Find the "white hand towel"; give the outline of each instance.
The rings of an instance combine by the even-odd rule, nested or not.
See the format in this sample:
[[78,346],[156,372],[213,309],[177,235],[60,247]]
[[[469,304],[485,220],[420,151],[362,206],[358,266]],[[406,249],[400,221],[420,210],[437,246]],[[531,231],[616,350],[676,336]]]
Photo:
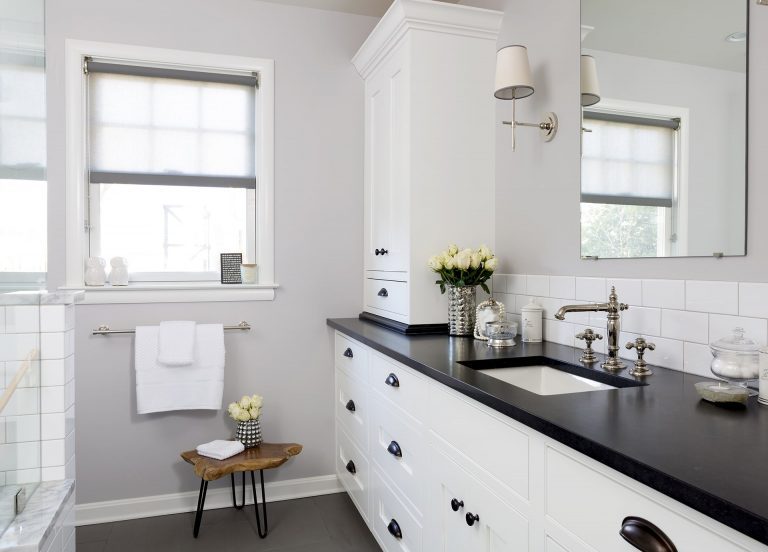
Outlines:
[[196,323],[192,321],[165,321],[160,323],[158,339],[158,356],[157,360],[161,364],[169,366],[188,366],[193,364],[196,332]]
[[157,363],[159,327],[140,326],[136,328],[135,359],[137,410],[139,414],[167,411],[204,409],[220,410],[222,402],[225,359],[223,327],[220,323],[210,325],[197,325],[195,344],[195,359],[192,365],[184,369],[164,366]]
[[243,452],[245,446],[239,441],[219,440],[215,440],[198,446],[196,450],[200,455],[216,459],[221,460],[231,457]]

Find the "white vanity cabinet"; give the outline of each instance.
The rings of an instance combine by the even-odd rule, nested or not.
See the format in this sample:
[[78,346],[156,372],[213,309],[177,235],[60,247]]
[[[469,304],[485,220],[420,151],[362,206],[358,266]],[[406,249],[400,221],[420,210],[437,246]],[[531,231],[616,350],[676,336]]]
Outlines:
[[425,0],[396,0],[352,60],[365,83],[364,256],[364,311],[410,326],[444,323],[445,303],[426,264],[429,257],[445,249],[451,241],[466,247],[476,247],[492,239],[495,133],[495,105],[493,94],[496,42],[502,16],[500,12]]
[[[337,475],[384,551],[393,552],[611,552],[636,550],[618,535],[625,517],[635,516],[651,522],[670,538],[679,551],[768,552],[768,547],[648,487],[529,428],[348,337],[337,331],[335,337]],[[354,412],[346,407],[350,400],[354,402]]]

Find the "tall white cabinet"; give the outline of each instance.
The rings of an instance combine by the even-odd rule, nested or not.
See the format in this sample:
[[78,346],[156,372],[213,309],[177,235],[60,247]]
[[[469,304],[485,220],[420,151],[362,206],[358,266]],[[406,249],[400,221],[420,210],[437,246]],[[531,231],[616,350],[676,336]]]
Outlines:
[[415,332],[446,322],[446,304],[426,264],[428,258],[454,242],[465,248],[493,241],[494,137],[495,104],[493,98],[496,40],[502,16],[500,12],[425,0],[396,0],[352,60],[365,83],[365,159],[364,312],[393,322],[400,331]]

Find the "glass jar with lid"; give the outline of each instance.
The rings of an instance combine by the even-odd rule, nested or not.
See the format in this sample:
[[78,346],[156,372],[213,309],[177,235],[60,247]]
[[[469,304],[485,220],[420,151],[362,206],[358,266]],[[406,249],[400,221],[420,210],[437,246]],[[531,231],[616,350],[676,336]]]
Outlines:
[[759,357],[760,345],[745,335],[744,329],[737,327],[727,336],[712,342],[710,348],[713,358],[711,365],[711,370],[714,375],[734,385],[746,388],[747,382],[758,379],[759,373]]

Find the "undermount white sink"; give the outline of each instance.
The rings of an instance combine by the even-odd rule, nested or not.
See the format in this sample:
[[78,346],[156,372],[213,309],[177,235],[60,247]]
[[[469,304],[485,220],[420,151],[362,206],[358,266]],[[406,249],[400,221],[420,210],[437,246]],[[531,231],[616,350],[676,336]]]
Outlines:
[[616,387],[595,381],[543,365],[519,367],[484,369],[477,371],[539,395],[553,395],[615,389]]

